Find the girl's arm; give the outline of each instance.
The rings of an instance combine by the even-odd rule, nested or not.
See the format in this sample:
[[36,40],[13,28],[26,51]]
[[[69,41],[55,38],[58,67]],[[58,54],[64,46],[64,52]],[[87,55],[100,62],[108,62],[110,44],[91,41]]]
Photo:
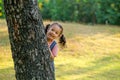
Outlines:
[[52,48],[52,52],[50,48],[49,47],[50,55],[51,59],[54,60],[55,56],[56,57],[58,53],[58,46],[56,44],[53,49]]
[[51,50],[50,49],[49,47],[50,55],[50,57],[53,61],[55,57],[54,55],[53,55]]

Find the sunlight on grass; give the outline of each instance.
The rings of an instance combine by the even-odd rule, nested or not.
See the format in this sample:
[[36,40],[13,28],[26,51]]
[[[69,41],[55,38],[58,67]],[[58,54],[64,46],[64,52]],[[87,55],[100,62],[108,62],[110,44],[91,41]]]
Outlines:
[[[76,57],[66,56],[66,54],[63,58],[63,56],[58,56],[55,61],[56,61],[56,74],[57,80],[88,80],[86,79],[91,80],[109,80],[107,79],[112,80],[117,80],[115,79],[119,78],[120,72],[119,74],[120,70],[119,72],[120,65],[119,63],[120,57],[118,58],[115,57],[118,55],[114,56],[109,56],[109,58],[106,54],[106,56],[102,56],[101,58],[96,58],[96,56],[88,56],[90,55]],[[102,76],[96,76],[100,74]],[[110,75],[112,75],[112,76],[108,76]],[[111,78],[111,79],[108,78],[112,77]],[[61,74],[62,72],[62,76]],[[109,72],[109,75],[108,74]]]
[[[58,55],[55,59],[55,64],[56,68],[55,70],[56,76],[56,80],[119,80],[120,78],[120,62],[119,64],[120,58],[120,27],[116,26],[104,25],[86,25],[74,23],[65,23],[59,22],[63,25],[64,29],[64,33],[67,39],[67,48],[66,48],[62,50],[60,48],[60,51]],[[1,20],[0,23],[0,55],[0,80],[15,80],[14,68],[13,67],[13,62],[11,54],[10,46],[9,41],[7,29],[5,22]],[[44,22],[44,24],[48,24],[50,22]]]

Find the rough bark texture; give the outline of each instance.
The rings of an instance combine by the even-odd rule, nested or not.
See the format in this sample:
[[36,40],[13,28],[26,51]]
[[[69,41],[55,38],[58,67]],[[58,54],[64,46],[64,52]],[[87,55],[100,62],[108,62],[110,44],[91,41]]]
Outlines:
[[46,38],[44,33],[44,29],[41,16],[39,12],[39,10],[37,4],[37,0],[4,0],[4,7],[6,15],[6,19],[8,27],[10,43],[11,44],[12,58],[13,56],[14,65],[16,80],[55,80],[54,73],[51,68],[50,63],[51,63],[50,58],[49,51],[47,45]]

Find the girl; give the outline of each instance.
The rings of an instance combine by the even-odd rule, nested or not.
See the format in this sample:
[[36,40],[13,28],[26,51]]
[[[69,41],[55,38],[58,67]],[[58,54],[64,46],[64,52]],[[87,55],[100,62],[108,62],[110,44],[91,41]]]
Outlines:
[[54,72],[54,59],[57,55],[58,51],[58,46],[55,40],[55,39],[59,38],[59,42],[62,47],[65,47],[66,41],[66,40],[63,34],[63,27],[58,23],[54,23],[50,25],[50,24],[47,25],[45,29],[45,33],[47,37],[47,40],[50,52],[50,57],[52,60],[52,68]]

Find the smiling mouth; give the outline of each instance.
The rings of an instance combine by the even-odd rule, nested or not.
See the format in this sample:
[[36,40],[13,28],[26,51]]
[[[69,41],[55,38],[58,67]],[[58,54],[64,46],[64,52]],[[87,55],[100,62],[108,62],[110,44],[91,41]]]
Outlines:
[[53,38],[54,36],[50,34],[49,33],[49,37]]
[[51,34],[48,34],[52,37],[55,37]]

